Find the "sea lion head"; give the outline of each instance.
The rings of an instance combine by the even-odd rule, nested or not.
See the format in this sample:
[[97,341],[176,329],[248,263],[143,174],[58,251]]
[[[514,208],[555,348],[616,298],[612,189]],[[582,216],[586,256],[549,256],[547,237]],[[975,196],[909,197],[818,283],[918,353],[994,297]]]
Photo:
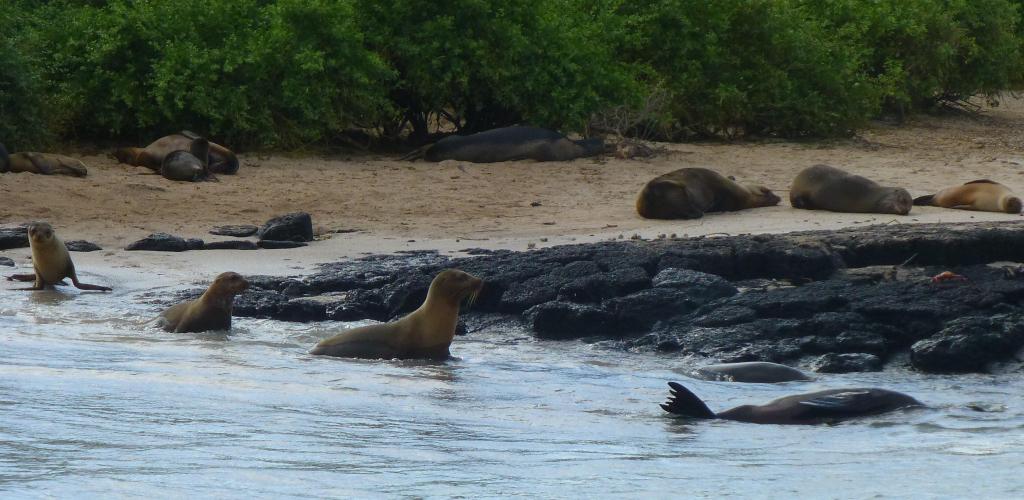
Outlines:
[[209,290],[216,294],[234,296],[246,290],[249,286],[249,282],[239,274],[234,272],[224,272],[217,276],[212,284],[210,285]]
[[440,272],[433,280],[430,287],[429,295],[438,297],[455,304],[457,304],[468,298],[470,305],[475,300],[483,286],[483,280],[468,273],[455,269],[447,269]]
[[637,211],[642,217],[650,219],[685,219],[700,218],[704,213],[691,202],[689,194],[684,184],[670,180],[654,180],[645,185],[637,200]]
[[28,228],[28,233],[31,243],[35,245],[44,244],[51,242],[55,236],[54,230],[50,224],[43,222],[37,222],[29,225]]
[[1006,213],[1019,214],[1022,210],[1022,201],[1019,197],[1013,196],[1006,196],[1002,201],[1001,205]]
[[878,201],[877,210],[882,213],[889,213],[901,215],[907,215],[913,206],[913,199],[909,193],[904,188],[880,188],[884,191]]
[[777,205],[782,199],[772,191],[764,186],[752,185],[747,187],[752,196],[751,203],[751,207],[765,207]]

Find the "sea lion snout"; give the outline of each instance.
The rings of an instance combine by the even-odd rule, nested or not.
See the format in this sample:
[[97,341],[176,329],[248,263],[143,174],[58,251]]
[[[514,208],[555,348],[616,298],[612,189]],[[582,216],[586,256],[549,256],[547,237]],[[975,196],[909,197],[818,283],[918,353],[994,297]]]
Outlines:
[[46,241],[52,238],[54,234],[52,226],[47,223],[32,223],[28,228],[28,233],[31,240],[38,242]]
[[913,205],[913,199],[909,193],[904,188],[892,188],[892,191],[889,197],[889,206],[893,213],[901,215],[907,215],[910,211]]
[[1004,204],[1004,208],[1007,213],[1014,214],[1019,214],[1024,208],[1022,205],[1022,201],[1019,197],[1013,196],[1006,199]]
[[242,292],[249,288],[250,284],[246,279],[239,274],[234,272],[225,272],[216,277],[212,286],[218,290],[226,293],[237,294]]

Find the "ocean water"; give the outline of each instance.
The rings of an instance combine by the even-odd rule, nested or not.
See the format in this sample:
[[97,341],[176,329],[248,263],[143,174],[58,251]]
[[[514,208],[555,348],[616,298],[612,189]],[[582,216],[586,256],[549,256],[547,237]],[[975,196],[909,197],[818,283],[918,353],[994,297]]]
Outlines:
[[[814,381],[767,385],[698,381],[682,375],[694,361],[672,356],[627,352],[587,343],[536,341],[527,332],[487,329],[456,338],[452,359],[444,363],[348,360],[308,356],[306,350],[347,323],[294,323],[238,318],[231,334],[167,334],[148,323],[162,308],[146,302],[140,289],[120,289],[114,295],[73,291],[14,292],[9,284],[0,289],[0,498],[111,498],[394,497],[398,496],[571,498],[588,497],[949,498],[1022,498],[1024,489],[1024,374],[935,376],[899,371],[867,374],[821,375]],[[907,392],[930,406],[835,425],[787,426],[680,420],[666,415],[657,405],[667,397],[667,380],[682,381],[716,410],[827,387],[878,386]]]

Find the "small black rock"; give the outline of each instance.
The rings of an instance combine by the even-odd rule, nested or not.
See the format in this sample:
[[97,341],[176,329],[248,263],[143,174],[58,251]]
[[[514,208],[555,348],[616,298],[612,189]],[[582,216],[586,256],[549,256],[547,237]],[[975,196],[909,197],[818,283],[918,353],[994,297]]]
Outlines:
[[11,267],[15,266],[15,264],[13,260],[7,257],[0,257],[0,266],[7,266]]
[[304,241],[313,241],[313,230],[311,217],[308,213],[302,212],[297,212],[273,218],[266,222],[257,234],[261,240]]
[[254,242],[247,240],[227,240],[225,241],[218,241],[205,243],[202,247],[202,250],[257,250],[258,248]]
[[307,246],[307,243],[295,241],[267,240],[259,240],[256,245],[261,248],[266,249],[287,249]]
[[68,251],[79,252],[90,252],[102,250],[102,248],[94,243],[83,240],[73,240],[65,242],[65,245]]
[[184,238],[164,233],[154,233],[144,238],[132,243],[127,246],[124,250],[131,251],[154,251],[181,252],[189,249],[189,245]]

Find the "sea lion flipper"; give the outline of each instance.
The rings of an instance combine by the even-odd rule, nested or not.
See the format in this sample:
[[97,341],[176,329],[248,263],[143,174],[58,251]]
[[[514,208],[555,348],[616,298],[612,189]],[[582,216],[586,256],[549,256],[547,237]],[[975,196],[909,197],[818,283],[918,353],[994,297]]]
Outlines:
[[7,279],[9,281],[15,281],[26,282],[35,281],[36,277],[36,274],[16,274],[8,276]]
[[674,382],[667,382],[671,389],[669,400],[660,406],[667,412],[694,418],[706,418],[704,419],[716,418],[716,416],[706,405],[702,400],[685,387],[678,383]]
[[929,195],[918,197],[913,200],[913,204],[916,206],[931,206],[933,203],[934,194]]
[[191,131],[187,130],[182,130],[180,133],[181,135],[193,140],[201,138],[201,136]]
[[976,184],[1000,184],[996,182],[988,179],[978,179],[980,180],[975,180],[967,182],[963,185]]

